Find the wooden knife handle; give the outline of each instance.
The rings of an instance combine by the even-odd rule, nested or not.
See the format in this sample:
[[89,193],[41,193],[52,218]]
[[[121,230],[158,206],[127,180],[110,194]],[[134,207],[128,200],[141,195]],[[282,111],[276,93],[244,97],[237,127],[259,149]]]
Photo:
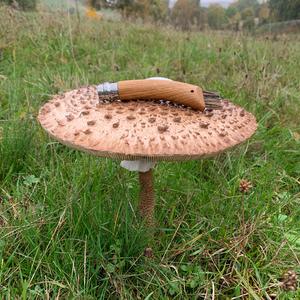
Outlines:
[[198,86],[171,80],[157,80],[130,80],[122,81],[118,82],[118,89],[119,95],[121,100],[131,100],[135,99],[152,100],[167,100],[190,107],[194,109],[203,111],[205,109],[205,105],[203,93],[202,89]]

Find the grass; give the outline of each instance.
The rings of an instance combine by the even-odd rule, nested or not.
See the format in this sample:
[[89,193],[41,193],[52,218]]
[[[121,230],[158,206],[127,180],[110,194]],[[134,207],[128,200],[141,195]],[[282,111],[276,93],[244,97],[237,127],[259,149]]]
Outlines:
[[[115,22],[77,20],[65,15],[41,14],[25,14],[0,7],[0,281],[0,299],[300,299],[300,292],[286,291],[280,287],[281,275],[288,270],[300,271],[300,217],[300,123],[300,43],[299,36],[286,36],[275,39],[222,33],[184,33],[166,29]],[[242,105],[257,116],[259,127],[254,137],[242,146],[212,159],[179,163],[160,163],[155,170],[156,212],[158,227],[153,238],[149,238],[146,230],[136,214],[138,191],[137,175],[120,168],[118,161],[94,157],[69,149],[50,139],[36,122],[38,108],[54,94],[89,83],[148,77],[157,75],[198,84],[210,89],[219,91],[234,102]],[[254,187],[243,196],[239,190],[240,179],[250,180]],[[143,255],[145,247],[152,247],[154,258],[148,258]],[[245,226],[242,221],[242,201],[244,201]]]

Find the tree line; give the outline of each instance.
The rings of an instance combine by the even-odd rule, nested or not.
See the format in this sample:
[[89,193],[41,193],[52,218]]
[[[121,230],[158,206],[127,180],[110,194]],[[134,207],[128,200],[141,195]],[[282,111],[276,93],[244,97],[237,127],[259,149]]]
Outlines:
[[[177,28],[188,30],[192,28],[202,29],[209,28],[218,30],[227,29],[238,30],[243,29],[247,29],[251,30],[255,25],[264,24],[271,22],[300,19],[300,0],[265,0],[262,4],[257,0],[237,0],[225,8],[217,4],[213,4],[208,7],[202,7],[200,0],[177,0],[175,4],[171,9],[169,6],[169,0],[73,0],[98,9],[109,8],[114,10],[118,10],[124,18],[131,19],[139,19],[146,21],[162,24],[171,24]],[[25,10],[35,9],[38,0],[0,0],[0,3],[3,2]]]
[[169,0],[93,0],[93,5],[98,8],[104,7],[108,7],[119,10],[124,17],[129,18],[138,18],[155,22],[165,23],[169,23],[182,29],[189,29],[194,26],[201,30],[207,27],[214,29],[242,29],[251,29],[256,25],[271,22],[300,19],[300,0],[267,0],[262,3],[257,0],[237,0],[225,8],[217,4],[213,4],[206,8],[201,6],[201,1],[197,0],[177,0],[173,8],[169,9]]

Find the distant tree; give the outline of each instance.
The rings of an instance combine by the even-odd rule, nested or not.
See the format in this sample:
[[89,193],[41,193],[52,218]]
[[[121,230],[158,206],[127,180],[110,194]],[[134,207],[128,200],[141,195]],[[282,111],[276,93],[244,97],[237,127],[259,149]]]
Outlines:
[[168,5],[168,1],[166,0],[152,0],[150,6],[150,10],[149,12],[153,21],[156,22],[165,22],[168,16],[168,10],[169,12]]
[[14,7],[19,8],[23,10],[36,10],[37,0],[0,0],[0,4],[1,2],[3,3],[14,6]]
[[136,10],[135,0],[116,0],[112,2],[111,1],[113,9],[114,8],[116,8],[121,11],[122,16],[126,18],[133,14]]
[[269,0],[269,6],[273,15],[277,20],[282,21],[297,19],[300,19],[300,0]]
[[144,20],[148,20],[156,22],[160,21],[164,22],[167,18],[168,14],[168,0],[94,0],[100,2],[106,1],[108,7],[119,9],[123,17],[128,18],[128,17],[135,18],[140,18]]
[[188,30],[190,29],[192,25],[196,25],[200,24],[201,20],[201,10],[199,4],[199,2],[195,0],[177,0],[176,4],[172,10],[171,16],[172,22],[175,26],[180,28],[184,30]]
[[259,4],[258,0],[239,0],[230,5],[231,6],[236,7],[236,9],[240,12],[241,12],[247,8],[251,7],[252,8],[255,10],[257,10],[259,6]]
[[122,9],[128,8],[129,7],[133,5],[134,4],[134,0],[118,0],[114,2],[114,4],[117,8]]
[[254,9],[251,7],[247,7],[241,12],[241,16],[243,23],[243,29],[251,30],[253,29],[255,25],[255,21],[254,20],[255,16]]
[[258,13],[258,16],[260,23],[266,23],[270,17],[270,9],[268,4],[266,3],[264,3],[260,5]]
[[229,19],[229,28],[231,28],[233,30],[238,31],[239,29],[239,27],[241,19],[241,15],[238,11],[236,14]]
[[249,18],[243,21],[243,26],[242,28],[246,30],[251,31],[253,30],[255,26],[255,22],[254,18]]
[[208,22],[208,18],[207,9],[206,9],[202,7],[200,7],[200,13],[198,15],[198,23],[199,29],[203,29],[207,26]]
[[253,8],[249,7],[245,8],[241,13],[241,16],[243,20],[247,20],[247,19],[251,18],[253,19],[255,15],[254,14]]
[[132,11],[134,12],[137,17],[139,17],[144,20],[148,19],[149,15],[150,7],[150,1],[148,0],[135,0],[133,3]]
[[[255,26],[255,18],[258,17],[260,9],[260,5],[258,1],[259,0],[237,0],[237,1],[233,3],[227,8],[226,12],[228,17],[229,17],[229,21],[231,28],[235,28],[236,29],[241,28],[239,24],[242,24],[242,28],[250,30]],[[236,13],[234,14],[233,15],[235,9]]]
[[227,17],[230,18],[231,18],[238,13],[238,9],[234,6],[230,5],[226,10],[226,12],[225,12]]
[[[102,8],[106,8],[108,7],[115,8],[116,5],[118,1],[112,0],[85,0],[84,3],[89,6],[94,7],[96,9],[100,10]],[[74,0],[77,1],[79,0]]]
[[221,6],[217,4],[213,4],[208,7],[208,23],[211,29],[220,29],[224,28],[227,21],[226,15],[225,13],[225,9]]

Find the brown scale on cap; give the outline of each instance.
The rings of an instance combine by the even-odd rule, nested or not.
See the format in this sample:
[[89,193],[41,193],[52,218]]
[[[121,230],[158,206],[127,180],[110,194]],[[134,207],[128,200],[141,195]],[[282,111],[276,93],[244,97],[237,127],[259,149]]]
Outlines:
[[207,122],[201,122],[200,125],[201,128],[208,128],[209,127],[209,123]]
[[[137,118],[133,115],[131,114],[127,116],[127,119],[130,120],[134,120]],[[135,125],[136,125],[136,124],[135,123]]]
[[[234,105],[227,100],[223,100],[223,109],[205,112],[195,111],[188,108],[149,101],[138,101],[99,103],[97,92],[94,86],[90,86],[67,92],[59,97],[55,97],[41,108],[38,118],[41,124],[51,136],[71,147],[89,152],[95,155],[123,159],[133,160],[141,158],[155,161],[164,160],[182,160],[195,159],[215,155],[248,139],[255,131],[257,126],[254,116],[243,109]],[[115,118],[114,122],[107,122]]]
[[68,114],[67,116],[66,114],[66,119],[69,121],[75,120],[73,119],[75,118],[73,114]]
[[163,111],[159,113],[163,116],[169,115],[168,114],[168,112],[164,111]]
[[105,113],[104,118],[108,120],[112,119],[112,115],[110,114],[106,114]]
[[119,122],[117,122],[113,124],[113,128],[118,128],[119,126]]
[[87,135],[92,133],[93,132],[89,129],[87,129],[83,131],[86,135],[87,133]]
[[162,126],[158,126],[157,128],[160,133],[163,133],[167,131],[169,127],[170,126],[164,125]]
[[40,115],[43,115],[47,114],[51,112],[51,109],[47,104],[43,106],[40,111]]
[[152,117],[148,119],[148,122],[151,123],[155,123],[156,119],[157,118]]
[[96,124],[96,121],[95,120],[91,120],[87,122],[87,125],[92,126]]
[[60,126],[65,126],[66,125],[66,121],[63,119],[59,119],[58,121],[57,119],[57,124]]

